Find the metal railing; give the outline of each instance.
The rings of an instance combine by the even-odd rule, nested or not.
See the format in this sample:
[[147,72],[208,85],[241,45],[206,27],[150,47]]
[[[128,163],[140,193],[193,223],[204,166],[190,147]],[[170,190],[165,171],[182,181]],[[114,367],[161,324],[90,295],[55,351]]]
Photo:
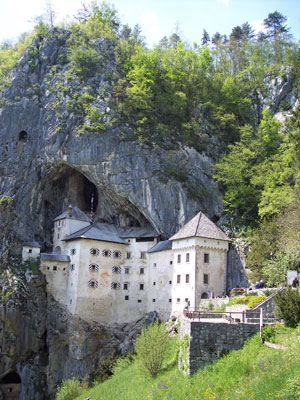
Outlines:
[[271,315],[267,316],[263,316],[262,311],[251,311],[247,310],[243,311],[232,311],[224,312],[201,310],[183,310],[183,315],[187,318],[192,320],[209,319],[224,319],[230,323],[249,323],[260,324],[262,319],[262,324],[268,324],[273,323],[277,319]]

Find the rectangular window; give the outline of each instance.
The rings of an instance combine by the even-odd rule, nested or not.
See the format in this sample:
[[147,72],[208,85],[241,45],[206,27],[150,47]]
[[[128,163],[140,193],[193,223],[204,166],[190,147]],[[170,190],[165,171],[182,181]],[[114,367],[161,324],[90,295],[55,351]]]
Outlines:
[[128,290],[128,283],[124,283],[123,286],[123,288],[124,290]]
[[172,284],[172,281],[170,279],[169,284]]
[[53,271],[57,271],[57,266],[53,266]]
[[129,300],[129,296],[127,294],[125,297],[125,300]]
[[59,234],[57,234],[57,239],[59,239]]
[[181,279],[181,275],[177,275],[177,284],[180,284]]
[[190,253],[186,253],[186,263],[189,263],[190,261]]
[[180,264],[181,262],[181,254],[178,254],[177,257],[177,263]]
[[131,252],[127,252],[126,255],[126,257],[127,259],[131,259]]
[[30,249],[29,248],[28,253],[32,253],[32,249]]
[[141,275],[144,274],[144,268],[140,268],[140,273]]
[[140,299],[138,299],[138,303],[141,303],[143,301]]
[[176,301],[178,303],[180,303],[180,298],[177,298]]
[[153,282],[153,286],[157,285],[156,284],[156,282]]
[[146,252],[141,252],[141,254],[140,258],[142,259],[146,259]]
[[70,252],[71,255],[75,255],[76,253],[76,249],[71,249]]
[[125,267],[124,272],[126,273],[124,274],[129,274],[130,272],[130,268],[129,267]]
[[154,263],[153,266],[156,267],[156,263]]
[[209,254],[208,253],[204,253],[204,263],[209,263]]
[[155,302],[155,299],[153,299],[152,302]]
[[190,282],[190,278],[189,274],[186,274],[186,283],[189,283]]
[[208,284],[209,282],[209,275],[207,274],[203,274],[203,280],[204,284]]
[[169,303],[173,302],[172,301],[171,297],[169,300]]
[[190,300],[187,298],[185,298],[185,302],[188,302]]
[[139,290],[144,290],[144,284],[140,284],[139,286]]
[[173,261],[169,261],[169,264],[172,265],[173,263]]

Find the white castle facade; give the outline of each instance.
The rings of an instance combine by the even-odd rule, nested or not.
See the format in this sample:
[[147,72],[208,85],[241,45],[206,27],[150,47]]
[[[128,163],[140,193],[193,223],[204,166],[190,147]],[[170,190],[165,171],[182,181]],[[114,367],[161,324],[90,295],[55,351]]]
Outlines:
[[107,325],[134,321],[151,311],[157,311],[162,320],[166,320],[173,314],[182,312],[185,304],[189,300],[191,309],[199,307],[201,299],[224,295],[226,291],[227,252],[230,240],[216,225],[200,212],[180,230],[167,241],[158,241],[159,234],[152,229],[141,227],[122,228],[108,223],[94,223],[77,207],[70,208],[54,219],[53,253],[39,253],[39,246],[37,242],[23,244],[23,260],[40,256],[40,267],[47,280],[47,291],[71,313],[89,321],[96,321]]

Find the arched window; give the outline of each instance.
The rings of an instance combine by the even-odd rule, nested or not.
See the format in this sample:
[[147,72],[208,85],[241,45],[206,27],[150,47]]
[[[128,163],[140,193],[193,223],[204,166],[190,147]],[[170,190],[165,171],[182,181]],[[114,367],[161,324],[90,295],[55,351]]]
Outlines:
[[98,286],[98,281],[94,280],[90,280],[88,283],[88,286],[91,288],[97,288]]
[[96,264],[90,264],[89,267],[89,271],[94,272],[98,272],[99,270],[99,266]]
[[100,250],[96,248],[91,248],[90,250],[90,254],[93,255],[99,256],[100,252]]
[[119,274],[121,273],[121,267],[119,266],[113,266],[112,269],[112,273]]
[[102,256],[107,257],[111,257],[111,251],[110,250],[106,250],[106,249],[102,251]]
[[111,285],[111,289],[120,289],[121,285],[119,282],[112,282]]
[[122,257],[122,253],[119,251],[114,251],[113,253],[113,257],[116,258],[121,258]]

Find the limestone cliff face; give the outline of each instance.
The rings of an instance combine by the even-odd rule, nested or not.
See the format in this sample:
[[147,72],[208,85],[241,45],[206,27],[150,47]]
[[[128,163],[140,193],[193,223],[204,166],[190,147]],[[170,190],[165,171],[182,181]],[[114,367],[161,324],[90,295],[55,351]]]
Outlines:
[[[98,39],[95,45],[101,57],[98,70],[82,81],[69,74],[66,47],[67,33],[56,29],[51,36],[44,39],[37,39],[13,71],[11,84],[0,96],[0,199],[8,195],[7,200],[0,202],[0,257],[9,264],[9,254],[21,254],[21,241],[36,239],[42,246],[42,251],[51,249],[53,219],[71,202],[86,212],[90,211],[92,198],[95,212],[94,219],[122,224],[143,225],[151,224],[164,238],[172,235],[200,210],[216,221],[220,215],[223,207],[220,194],[212,175],[213,160],[191,148],[164,149],[156,146],[151,147],[124,140],[130,132],[130,126],[120,124],[119,117],[113,107],[113,78],[118,75],[113,41]],[[24,293],[19,303],[13,299],[2,305],[0,310],[1,348],[0,378],[11,371],[16,371],[22,379],[21,399],[40,400],[53,396],[56,386],[63,379],[78,375],[83,377],[91,373],[102,359],[114,350],[126,351],[132,344],[132,339],[146,321],[139,321],[135,324],[108,328],[97,324],[90,325],[73,317],[51,299],[46,298],[43,280],[23,272]],[[79,110],[80,96],[87,98],[91,90],[93,94],[90,106],[97,111],[101,124],[95,129],[90,119]],[[287,91],[288,85],[283,83],[274,94],[273,104],[277,103],[275,98],[285,99],[282,90]],[[257,115],[265,103],[265,98],[258,93]],[[239,275],[239,267],[232,263],[230,267],[233,274]]]
[[12,272],[10,285],[13,295],[6,303],[0,304],[0,380],[9,373],[13,372],[18,374],[22,382],[20,400],[46,400],[54,397],[57,387],[63,379],[68,379],[75,377],[88,380],[89,375],[93,373],[101,361],[114,352],[123,354],[133,350],[133,342],[136,336],[147,323],[153,322],[154,313],[133,323],[109,327],[96,323],[91,324],[71,315],[51,297],[46,298],[45,282],[40,273],[33,273],[21,264]]
[[[50,241],[51,219],[58,214],[71,202],[88,212],[92,193],[97,203],[96,217],[111,222],[125,222],[129,219],[131,223],[150,224],[165,237],[172,234],[199,210],[203,210],[211,217],[218,217],[222,209],[222,205],[216,184],[212,178],[212,160],[192,149],[186,148],[170,151],[140,145],[134,142],[121,140],[120,135],[130,128],[118,124],[118,117],[109,106],[112,98],[111,76],[117,72],[113,52],[113,44],[108,41],[99,41],[99,51],[106,55],[103,59],[102,70],[79,86],[77,81],[71,77],[67,79],[63,74],[67,65],[60,61],[65,55],[64,45],[66,38],[63,33],[57,33],[41,42],[37,40],[13,72],[11,85],[4,94],[4,105],[0,110],[0,196],[7,195],[13,197],[16,213],[19,218],[17,233],[19,239],[35,237],[45,244]],[[86,85],[96,86],[97,97],[93,104],[101,112],[103,123],[106,127],[105,132],[86,130],[82,136],[77,135],[79,127],[90,123],[83,116],[73,110],[72,92],[86,94]],[[181,182],[172,178],[169,171],[184,174]],[[196,193],[196,197],[191,196],[191,186]],[[58,72],[53,75],[53,65]]]

